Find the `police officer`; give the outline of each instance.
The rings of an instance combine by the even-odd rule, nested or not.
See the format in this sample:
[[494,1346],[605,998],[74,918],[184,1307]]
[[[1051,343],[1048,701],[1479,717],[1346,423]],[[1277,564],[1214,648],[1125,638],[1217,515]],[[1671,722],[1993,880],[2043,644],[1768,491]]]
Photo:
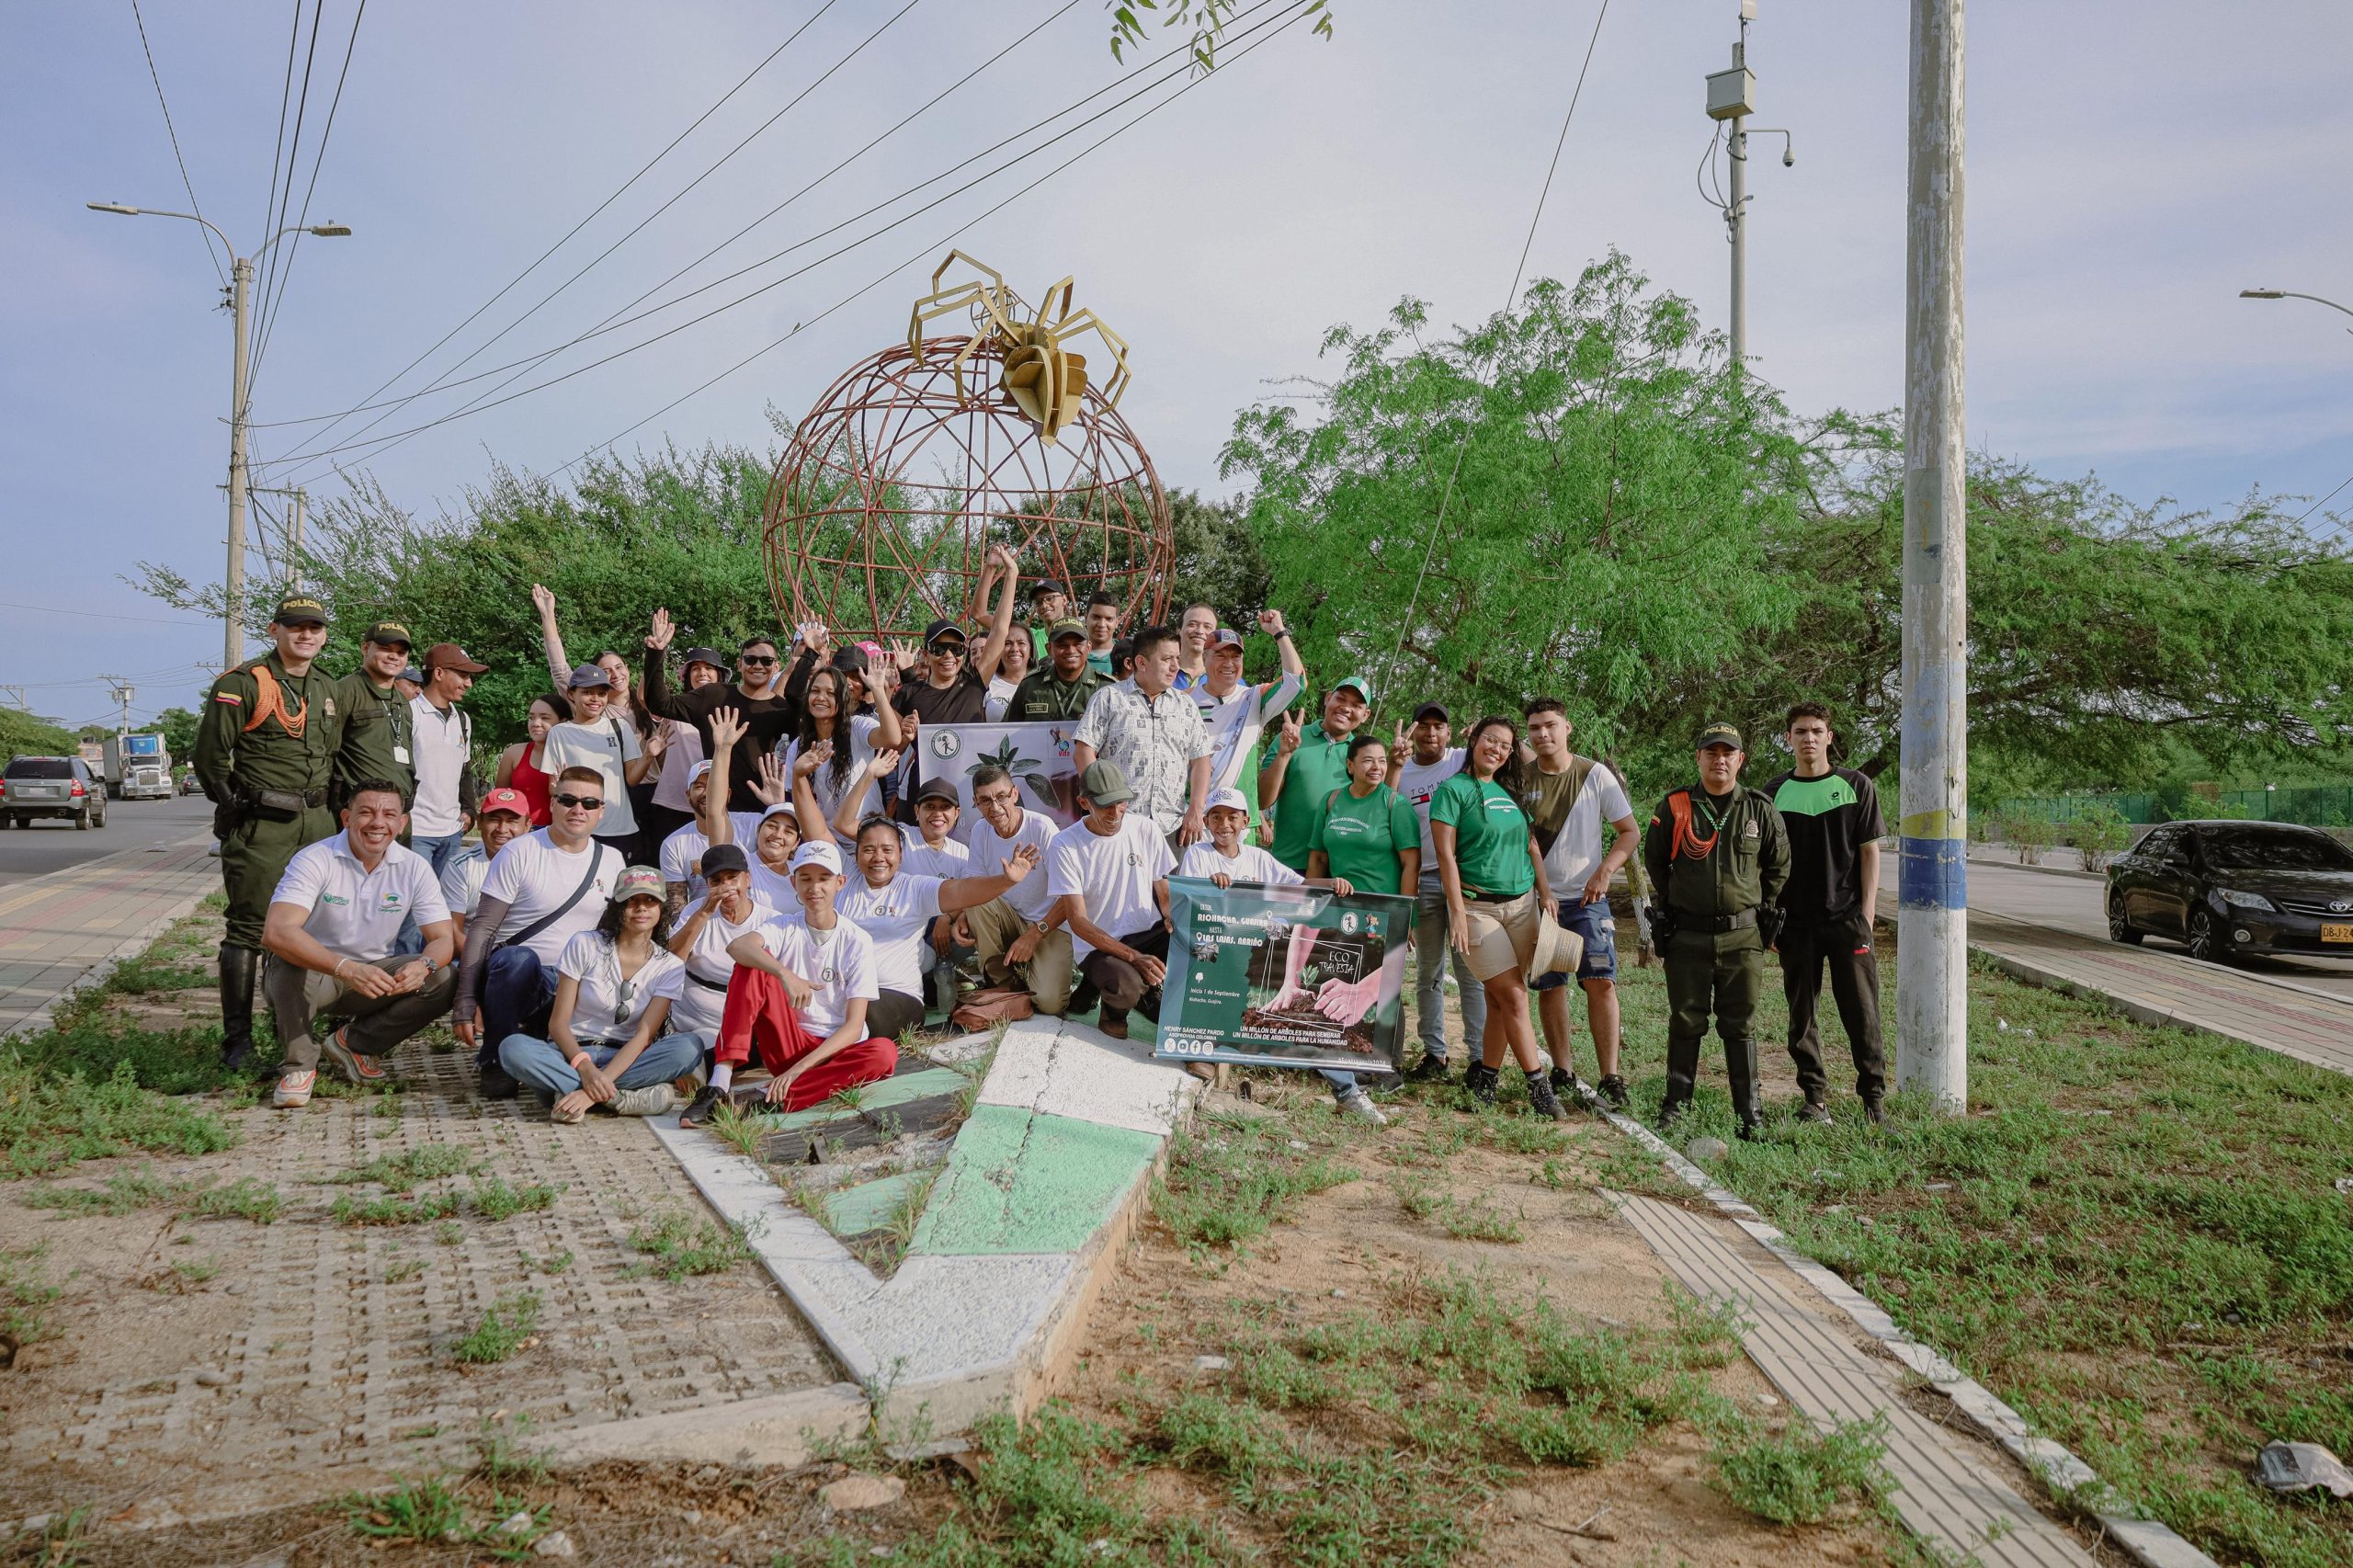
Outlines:
[[210,687],[199,725],[193,761],[205,793],[212,802],[227,903],[225,938],[218,953],[225,1065],[237,1066],[251,1050],[254,994],[269,902],[289,859],[303,846],[331,835],[336,825],[328,809],[328,791],[343,729],[335,682],[313,667],[327,636],[325,608],[315,598],[295,594],[281,600],[267,629],[274,650],[222,674]]
[[1667,1079],[1659,1126],[1667,1130],[1685,1114],[1692,1098],[1699,1052],[1711,1011],[1724,1045],[1731,1093],[1742,1139],[1759,1133],[1758,1062],[1753,1021],[1763,982],[1764,954],[1778,936],[1779,894],[1789,876],[1790,858],[1786,830],[1769,797],[1737,782],[1745,756],[1736,728],[1711,722],[1697,738],[1698,785],[1671,791],[1660,801],[1647,825],[1642,858],[1657,893],[1650,910],[1655,948],[1663,956],[1670,1009]]
[[339,810],[348,798],[352,786],[359,781],[388,780],[401,785],[404,808],[413,806],[415,793],[412,715],[408,698],[402,695],[398,681],[409,664],[412,639],[407,627],[389,620],[371,625],[362,640],[360,664],[335,688],[335,706],[343,725],[342,739],[335,757],[332,807]]

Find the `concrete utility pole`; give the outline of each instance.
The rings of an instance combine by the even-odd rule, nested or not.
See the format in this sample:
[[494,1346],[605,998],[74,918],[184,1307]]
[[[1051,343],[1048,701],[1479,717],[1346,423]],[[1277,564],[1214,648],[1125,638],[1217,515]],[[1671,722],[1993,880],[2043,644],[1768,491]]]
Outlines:
[[1960,1113],[1967,1105],[1967,662],[1963,268],[1963,0],[1911,0],[1904,504],[1898,949],[1897,1088],[1929,1092],[1945,1109]]
[[319,237],[348,237],[350,227],[332,222],[318,225],[287,227],[269,238],[249,257],[239,257],[226,233],[199,214],[147,210],[114,202],[88,202],[89,210],[126,216],[157,216],[199,222],[219,237],[233,258],[231,295],[234,334],[231,427],[231,453],[228,481],[229,512],[223,615],[224,668],[242,663],[244,585],[244,545],[248,492],[247,441],[250,392],[250,291],[256,263],[279,240],[299,231]]
[[302,585],[301,556],[307,503],[307,487],[252,487],[249,493],[272,494],[291,499],[292,506],[285,534],[288,587],[293,591],[301,591]]
[[[1730,253],[1729,339],[1734,371],[1745,373],[1747,361],[1746,234],[1748,118],[1755,111],[1755,78],[1745,63],[1745,47],[1748,25],[1756,17],[1756,0],[1740,0],[1740,39],[1733,44],[1732,68],[1707,76],[1707,112],[1712,119],[1728,122],[1729,195],[1722,208],[1727,226]],[[1784,166],[1793,165],[1793,140],[1786,130],[1757,128],[1756,134],[1784,136]]]
[[120,714],[118,728],[118,736],[127,736],[130,732],[129,715],[130,706],[136,694],[135,687],[121,681],[119,677],[102,676],[111,687],[113,696],[119,705]]

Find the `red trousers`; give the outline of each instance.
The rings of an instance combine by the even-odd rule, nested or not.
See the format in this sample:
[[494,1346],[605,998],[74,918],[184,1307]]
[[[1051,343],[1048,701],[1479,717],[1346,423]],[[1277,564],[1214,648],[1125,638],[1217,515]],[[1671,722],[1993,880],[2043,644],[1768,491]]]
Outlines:
[[[756,1051],[761,1065],[772,1074],[781,1074],[791,1063],[822,1046],[825,1037],[810,1031],[793,1007],[780,980],[764,971],[739,966],[731,977],[715,1053],[716,1062],[741,1066]],[[871,1038],[850,1044],[796,1078],[780,1108],[788,1111],[808,1108],[847,1087],[891,1077],[896,1069],[897,1047],[888,1039]]]

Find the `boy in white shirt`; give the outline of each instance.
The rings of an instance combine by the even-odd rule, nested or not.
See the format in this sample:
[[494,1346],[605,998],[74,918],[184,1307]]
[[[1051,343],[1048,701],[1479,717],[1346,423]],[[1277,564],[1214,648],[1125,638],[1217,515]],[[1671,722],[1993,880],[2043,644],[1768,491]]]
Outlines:
[[[964,912],[963,920],[972,935],[974,955],[990,984],[1026,986],[1038,1012],[1059,1017],[1065,1009],[1073,989],[1074,961],[1070,933],[1061,926],[1050,877],[1032,875],[983,905]],[[972,774],[972,790],[977,821],[969,836],[983,861],[1009,858],[1026,845],[1045,858],[1058,832],[1057,824],[1043,813],[1029,811],[1020,804],[1018,786],[1006,769],[985,765]]]
[[594,664],[578,666],[570,676],[567,696],[574,717],[550,729],[542,746],[544,770],[554,776],[569,766],[594,768],[606,782],[605,809],[594,836],[630,856],[638,829],[627,790],[643,779],[652,766],[633,728],[620,716],[605,711],[611,696],[611,679],[605,668]]
[[1167,877],[1176,864],[1164,835],[1148,816],[1128,814],[1134,793],[1117,765],[1097,760],[1082,772],[1078,790],[1091,808],[1077,823],[1057,834],[1048,853],[1049,890],[1055,899],[1054,920],[1068,926],[1078,969],[1102,995],[1098,1028],[1115,1039],[1129,1039],[1129,1013],[1140,1009],[1156,1024],[1169,936]]
[[736,965],[728,949],[737,938],[754,932],[779,917],[779,910],[752,891],[749,862],[740,846],[723,845],[705,850],[700,863],[708,892],[679,918],[668,941],[669,950],[685,961],[663,982],[672,1003],[670,1028],[676,1031],[700,1034],[706,1051],[716,1039],[722,1017],[727,988]]
[[791,1112],[820,1103],[844,1088],[889,1077],[896,1070],[897,1048],[891,1040],[869,1037],[866,1012],[880,994],[871,937],[835,912],[835,901],[845,881],[841,856],[831,841],[803,843],[794,855],[790,874],[800,909],[732,942],[728,952],[737,966],[729,984],[710,1081],[680,1119],[682,1128],[707,1122],[729,1094],[733,1071],[756,1054],[772,1079],[753,1108]]

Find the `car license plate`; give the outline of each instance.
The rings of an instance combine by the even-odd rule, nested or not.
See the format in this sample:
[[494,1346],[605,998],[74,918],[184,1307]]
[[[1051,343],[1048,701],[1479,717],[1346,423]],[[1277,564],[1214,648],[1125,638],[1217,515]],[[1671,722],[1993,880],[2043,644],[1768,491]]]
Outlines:
[[2353,943],[2353,922],[2322,922],[2320,929],[2320,939],[2325,943]]

